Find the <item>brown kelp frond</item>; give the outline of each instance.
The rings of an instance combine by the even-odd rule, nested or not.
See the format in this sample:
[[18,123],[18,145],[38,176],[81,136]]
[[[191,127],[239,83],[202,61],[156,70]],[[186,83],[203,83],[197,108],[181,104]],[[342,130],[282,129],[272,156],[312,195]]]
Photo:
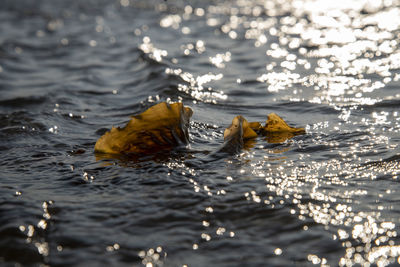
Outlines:
[[257,137],[257,133],[251,128],[253,127],[251,126],[256,127],[255,123],[250,123],[242,116],[237,116],[232,120],[232,124],[229,127],[225,129],[224,134],[224,140],[226,140],[232,138],[233,136],[237,136],[243,139],[243,140],[247,139],[251,139]]
[[257,133],[251,128],[252,124],[247,121],[243,116],[237,116],[232,120],[232,123],[229,127],[225,129],[224,134],[224,143],[218,152],[222,152],[231,154],[235,154],[240,152],[242,148],[250,148],[254,145],[253,138],[257,137]]
[[257,133],[258,132],[263,128],[259,122],[249,122],[249,126],[253,131]]
[[256,126],[254,122],[249,123],[246,119],[243,118],[243,125],[242,123],[243,131],[243,140],[252,139],[258,136],[256,132],[253,129],[253,127],[257,127]]
[[112,129],[97,140],[95,147],[95,152],[115,154],[124,153],[141,153],[157,151],[162,149],[171,148],[181,143],[188,144],[188,133],[189,121],[193,112],[189,107],[184,107],[182,103],[178,103],[168,104],[163,102],[151,107],[139,115],[133,116],[124,128],[118,128],[112,127]]
[[263,128],[263,132],[264,134],[269,133],[274,133],[287,132],[292,133],[296,135],[299,134],[304,134],[306,129],[302,128],[297,128],[289,126],[281,117],[274,113],[270,113],[266,122],[266,124]]
[[270,143],[280,143],[292,138],[297,135],[305,134],[305,128],[297,128],[289,126],[281,117],[274,113],[270,113],[266,122],[265,126],[261,128],[260,133],[265,136],[267,141]]

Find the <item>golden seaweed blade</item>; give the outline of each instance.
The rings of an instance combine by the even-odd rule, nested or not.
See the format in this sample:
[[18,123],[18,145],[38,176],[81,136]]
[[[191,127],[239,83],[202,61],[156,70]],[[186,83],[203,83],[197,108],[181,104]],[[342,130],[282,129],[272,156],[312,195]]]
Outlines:
[[114,127],[97,140],[95,147],[95,152],[114,154],[143,153],[154,152],[165,149],[174,147],[180,144],[187,144],[189,140],[188,128],[190,119],[193,113],[189,107],[184,107],[182,103],[177,103],[169,104],[162,102],[151,107],[139,115],[132,117],[125,127],[121,128]]
[[255,125],[260,123],[249,123],[244,117],[239,115],[235,117],[232,121],[232,123],[229,127],[225,129],[224,134],[224,140],[230,139],[234,136],[240,136],[243,140],[257,137],[257,133],[253,130],[253,127],[256,128],[259,126]]
[[257,133],[250,127],[252,125],[242,116],[237,116],[232,120],[232,124],[229,127],[225,129],[224,134],[224,143],[219,151],[220,152],[231,153],[229,154],[239,153],[242,148],[248,148],[252,147],[252,143],[250,140],[257,137]]
[[248,122],[249,127],[255,132],[257,133],[263,128],[259,122]]
[[281,117],[274,113],[270,113],[267,118],[266,125],[262,128],[261,133],[267,137],[267,141],[271,143],[279,143],[291,138],[297,135],[304,134],[305,134],[305,129],[303,128],[298,128],[289,126]]

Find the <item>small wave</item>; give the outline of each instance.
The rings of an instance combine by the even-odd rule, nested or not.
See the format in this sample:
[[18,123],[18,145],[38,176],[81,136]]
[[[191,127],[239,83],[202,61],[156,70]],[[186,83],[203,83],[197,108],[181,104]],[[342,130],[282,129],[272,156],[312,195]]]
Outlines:
[[20,97],[4,100],[0,100],[0,106],[16,108],[23,108],[28,107],[34,105],[40,105],[45,103],[49,100],[48,97],[44,96],[32,96],[28,97]]

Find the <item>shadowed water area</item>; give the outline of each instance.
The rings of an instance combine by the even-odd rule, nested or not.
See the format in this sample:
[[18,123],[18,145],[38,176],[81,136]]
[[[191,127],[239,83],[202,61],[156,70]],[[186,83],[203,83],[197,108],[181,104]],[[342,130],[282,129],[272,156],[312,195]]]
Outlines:
[[[399,191],[400,163],[400,0],[338,0],[167,1],[147,0],[93,1],[1,0],[0,8],[0,265],[85,266],[334,266],[373,265],[384,266],[400,264],[400,240],[397,235],[400,223]],[[113,126],[124,126],[135,115],[162,101],[181,102],[193,110],[189,131],[190,144],[144,157],[95,158],[94,147],[97,139]],[[271,111],[277,113],[291,125],[305,128],[307,133],[284,141],[259,136],[238,154],[210,157],[222,145],[224,130],[236,115],[264,123]]]

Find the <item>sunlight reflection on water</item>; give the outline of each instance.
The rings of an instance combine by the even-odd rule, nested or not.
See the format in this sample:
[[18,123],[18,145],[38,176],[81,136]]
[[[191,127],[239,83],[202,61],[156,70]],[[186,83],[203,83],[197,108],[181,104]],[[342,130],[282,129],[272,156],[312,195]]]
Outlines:
[[[325,225],[327,231],[332,232],[332,240],[340,240],[346,252],[336,264],[343,266],[376,264],[383,266],[395,262],[400,255],[398,247],[394,239],[397,235],[395,222],[386,221],[379,210],[387,207],[377,206],[371,211],[357,205],[358,199],[371,193],[368,189],[348,189],[353,179],[376,179],[380,172],[390,176],[395,180],[400,171],[396,162],[392,168],[384,164],[369,168],[359,168],[359,164],[369,161],[368,156],[371,152],[378,153],[381,148],[388,150],[398,146],[385,137],[374,133],[381,125],[387,125],[390,131],[399,132],[398,120],[388,119],[389,112],[373,112],[360,121],[356,113],[365,106],[376,104],[391,96],[377,93],[395,78],[400,64],[398,42],[394,37],[398,38],[400,22],[399,10],[392,1],[276,1],[237,1],[234,8],[224,3],[208,8],[208,25],[214,26],[220,25],[221,32],[234,39],[241,38],[255,40],[254,47],[266,46],[266,55],[271,61],[266,64],[267,72],[258,77],[257,81],[265,83],[269,92],[275,93],[297,87],[298,98],[311,103],[332,105],[341,112],[339,117],[344,123],[353,125],[361,131],[359,137],[348,141],[324,140],[314,140],[315,144],[326,146],[327,155],[338,154],[320,162],[312,160],[312,155],[296,155],[289,159],[281,159],[280,164],[284,168],[271,166],[271,157],[267,161],[263,158],[254,163],[259,156],[244,155],[252,162],[251,167],[254,177],[266,179],[266,189],[287,201],[295,204],[297,208],[292,211],[301,221],[309,217],[319,224]],[[265,199],[254,190],[245,194],[246,199],[252,202],[275,206],[277,201],[270,197]],[[310,253],[308,260],[315,264],[327,265],[327,260]],[[218,55],[210,61],[218,67],[222,67],[223,57]],[[219,14],[232,14],[225,22],[221,22]],[[302,53],[293,56],[289,51],[301,47]],[[291,16],[275,17],[288,11],[293,12]],[[380,81],[369,78],[371,74],[381,76]],[[336,191],[323,189],[335,184]],[[273,18],[258,17],[264,12]],[[277,37],[279,44],[268,41]],[[346,130],[341,126],[341,135],[346,134]],[[235,54],[229,54],[229,60],[235,58]],[[299,151],[303,146],[298,142]],[[327,134],[335,134],[328,130]]]

